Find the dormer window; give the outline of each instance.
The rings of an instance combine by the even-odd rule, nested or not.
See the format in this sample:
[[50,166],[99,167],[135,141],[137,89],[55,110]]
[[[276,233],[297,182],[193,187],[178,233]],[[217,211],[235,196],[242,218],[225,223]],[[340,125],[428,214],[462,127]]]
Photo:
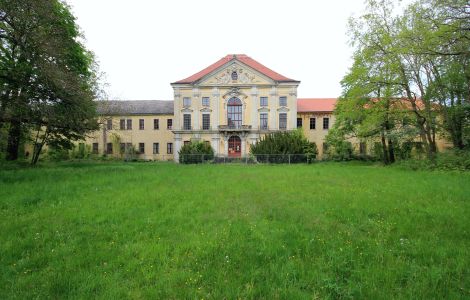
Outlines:
[[231,74],[231,77],[233,81],[238,80],[238,73],[235,71],[234,70]]

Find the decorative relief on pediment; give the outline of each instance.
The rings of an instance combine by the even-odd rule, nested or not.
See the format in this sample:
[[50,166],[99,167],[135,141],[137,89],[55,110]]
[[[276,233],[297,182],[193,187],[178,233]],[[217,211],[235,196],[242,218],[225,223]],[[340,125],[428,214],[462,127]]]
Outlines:
[[277,111],[280,112],[288,112],[289,110],[289,109],[285,107],[280,107],[282,108],[278,108]]
[[184,108],[180,111],[184,113],[189,113],[193,112],[193,110],[189,108]]
[[250,83],[254,83],[256,78],[256,76],[252,73],[242,68],[236,64],[234,64],[220,73],[214,77],[216,81],[217,84],[244,83],[242,84]]
[[258,111],[259,112],[265,113],[270,111],[270,109],[265,107],[261,107],[263,108],[259,108]]
[[261,74],[241,64],[237,63],[233,63],[221,69],[202,81],[200,84],[205,85],[233,85],[272,84],[272,81]]

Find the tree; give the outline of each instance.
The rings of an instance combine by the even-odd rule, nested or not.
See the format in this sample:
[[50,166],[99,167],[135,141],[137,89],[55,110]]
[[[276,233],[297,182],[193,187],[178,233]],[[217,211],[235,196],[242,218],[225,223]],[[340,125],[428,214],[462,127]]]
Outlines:
[[[368,0],[366,14],[350,22],[351,43],[355,48],[354,63],[349,72],[342,81],[343,92],[336,111],[338,121],[330,136],[332,140],[354,133],[359,137],[378,137],[381,141],[385,163],[394,162],[394,144],[399,138],[408,140],[416,133],[424,144],[428,158],[433,158],[437,151],[436,136],[441,130],[450,133],[455,146],[460,148],[464,146],[464,132],[468,125],[468,117],[463,104],[468,97],[468,29],[468,23],[462,22],[463,18],[468,20],[468,5],[463,1],[448,1],[426,0],[418,1],[411,5],[401,14],[397,14],[392,2],[387,0]],[[411,122],[416,130],[409,130],[409,126],[399,126],[404,117]],[[452,8],[456,8],[456,12],[452,14]],[[358,110],[353,113],[350,109]]]
[[97,124],[95,120],[96,108],[94,101],[98,91],[96,67],[92,53],[86,50],[80,41],[81,36],[70,9],[64,2],[57,0],[0,0],[0,126],[8,129],[7,159],[14,160],[18,158],[18,150],[22,139],[31,138],[34,148],[31,163],[36,163],[44,145],[48,144],[55,147],[71,148],[73,141],[83,138],[86,133],[97,128]]

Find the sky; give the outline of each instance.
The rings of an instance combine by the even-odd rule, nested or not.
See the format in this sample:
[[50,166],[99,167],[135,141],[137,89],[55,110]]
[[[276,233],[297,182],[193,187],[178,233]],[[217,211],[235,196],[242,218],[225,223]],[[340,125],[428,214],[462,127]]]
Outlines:
[[99,63],[100,71],[105,73],[106,91],[109,99],[130,100],[173,100],[173,91],[170,83],[187,77],[203,69],[228,54],[246,54],[282,75],[301,81],[298,91],[298,98],[338,97],[341,92],[340,81],[352,63],[351,57],[353,51],[348,42],[347,29],[348,17],[360,15],[364,7],[363,0],[239,0],[235,1],[215,0],[173,0],[169,1],[147,0],[65,0],[70,6],[85,37],[85,46],[94,52]]

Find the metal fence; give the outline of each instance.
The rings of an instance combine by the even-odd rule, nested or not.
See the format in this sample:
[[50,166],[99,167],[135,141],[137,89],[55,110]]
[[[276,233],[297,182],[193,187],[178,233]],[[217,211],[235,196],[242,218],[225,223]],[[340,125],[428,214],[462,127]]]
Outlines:
[[302,163],[307,164],[315,162],[315,156],[311,154],[262,154],[250,155],[241,157],[223,156],[215,156],[203,154],[184,154],[179,157],[179,163],[189,164],[208,163],[230,163],[253,164],[289,164]]

